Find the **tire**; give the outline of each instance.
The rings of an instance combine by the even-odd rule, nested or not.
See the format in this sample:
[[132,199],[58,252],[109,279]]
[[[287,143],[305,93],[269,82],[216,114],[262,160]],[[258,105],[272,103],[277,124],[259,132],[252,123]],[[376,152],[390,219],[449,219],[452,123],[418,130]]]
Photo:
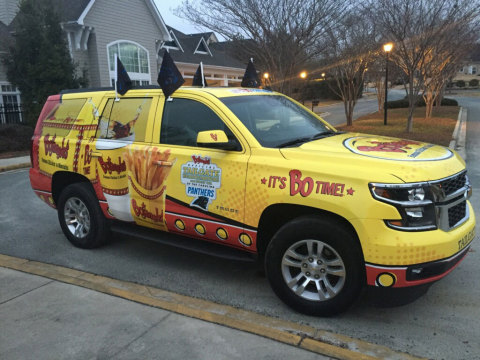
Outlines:
[[274,292],[285,303],[297,311],[308,315],[327,316],[332,316],[344,311],[358,298],[365,283],[365,270],[362,252],[355,235],[337,220],[330,217],[308,216],[302,216],[283,225],[273,237],[267,248],[265,260],[266,275]]
[[103,245],[108,241],[109,231],[107,221],[102,212],[97,198],[92,189],[90,183],[75,183],[68,186],[61,192],[57,205],[59,221],[64,234],[73,245],[80,248],[89,249],[99,247]]

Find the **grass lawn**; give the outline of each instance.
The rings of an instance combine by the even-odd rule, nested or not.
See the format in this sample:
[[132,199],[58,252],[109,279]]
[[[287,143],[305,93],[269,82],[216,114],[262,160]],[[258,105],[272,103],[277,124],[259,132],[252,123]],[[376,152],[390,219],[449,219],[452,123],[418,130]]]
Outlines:
[[452,138],[452,134],[458,117],[459,107],[453,106],[444,106],[438,110],[434,110],[433,117],[427,120],[424,118],[425,108],[417,108],[414,113],[413,128],[413,133],[406,132],[407,118],[408,109],[389,109],[388,113],[387,126],[383,125],[384,114],[378,112],[363,116],[353,122],[353,126],[340,126],[336,127],[338,130],[388,136],[427,142],[441,145],[448,146]]

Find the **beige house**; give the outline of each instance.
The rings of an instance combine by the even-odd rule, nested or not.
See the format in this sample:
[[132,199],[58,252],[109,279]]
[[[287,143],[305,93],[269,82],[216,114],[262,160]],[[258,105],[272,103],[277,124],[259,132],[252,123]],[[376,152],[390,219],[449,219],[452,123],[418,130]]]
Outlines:
[[[114,76],[114,55],[118,55],[135,85],[156,85],[164,48],[169,52],[189,84],[200,62],[204,64],[205,74],[209,85],[239,86],[246,65],[227,55],[218,45],[218,40],[213,32],[187,35],[166,25],[153,0],[51,0],[58,9],[62,21],[61,25],[65,33],[72,59],[78,66],[79,73],[87,76],[89,87],[112,87]],[[0,0],[0,53],[8,51],[7,43],[14,40],[13,35],[15,18],[20,0]],[[4,67],[0,61],[0,107],[7,103],[17,107],[20,102],[20,93],[8,81]]]

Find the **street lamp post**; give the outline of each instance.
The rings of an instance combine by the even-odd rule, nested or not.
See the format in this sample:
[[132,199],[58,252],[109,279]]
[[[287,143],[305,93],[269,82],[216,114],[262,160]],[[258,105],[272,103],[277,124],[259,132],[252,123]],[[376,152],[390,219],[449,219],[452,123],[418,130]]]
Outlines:
[[[307,76],[307,72],[306,71],[302,71],[299,75],[302,80],[306,80]],[[302,97],[302,102],[303,106],[305,102],[305,99],[303,98],[305,94],[303,92]],[[305,90],[305,82],[303,83],[302,92]]]
[[393,47],[393,43],[388,43],[383,45],[383,50],[385,51],[386,55],[386,61],[385,82],[385,92],[384,111],[384,125],[387,125],[387,111],[388,91],[388,70],[389,54]]
[[263,75],[263,80],[264,86],[262,87],[266,88],[269,86],[267,85],[269,80],[269,73],[267,72],[266,71]]

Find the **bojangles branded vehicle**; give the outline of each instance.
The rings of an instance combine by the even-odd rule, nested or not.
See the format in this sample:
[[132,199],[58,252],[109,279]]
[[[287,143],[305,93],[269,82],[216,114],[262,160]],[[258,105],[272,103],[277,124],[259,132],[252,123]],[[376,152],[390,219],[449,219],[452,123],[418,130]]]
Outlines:
[[40,116],[33,140],[30,178],[34,192],[50,206],[57,209],[60,224],[66,236],[76,247],[93,248],[106,243],[112,223],[128,225],[131,231],[142,233],[148,228],[157,239],[163,236],[158,230],[180,234],[256,254],[265,261],[266,274],[274,291],[285,303],[304,313],[327,315],[345,310],[357,297],[363,285],[399,288],[429,283],[445,276],[464,258],[474,237],[475,217],[468,199],[471,189],[463,160],[449,148],[414,141],[340,132],[294,101],[278,93],[256,89],[183,87],[166,100],[159,88],[132,89],[117,102],[113,91],[67,92],[49,97]]

